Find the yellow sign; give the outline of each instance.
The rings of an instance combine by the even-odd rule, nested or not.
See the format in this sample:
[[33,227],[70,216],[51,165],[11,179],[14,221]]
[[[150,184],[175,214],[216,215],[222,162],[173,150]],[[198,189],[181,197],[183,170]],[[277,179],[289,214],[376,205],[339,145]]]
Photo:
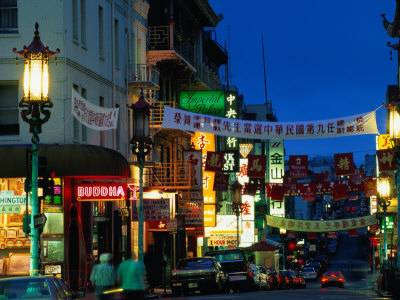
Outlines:
[[380,134],[378,137],[378,150],[388,149],[392,148],[392,146],[390,136],[389,134]]
[[204,227],[215,227],[216,225],[216,212],[215,205],[206,205],[205,203],[204,208]]

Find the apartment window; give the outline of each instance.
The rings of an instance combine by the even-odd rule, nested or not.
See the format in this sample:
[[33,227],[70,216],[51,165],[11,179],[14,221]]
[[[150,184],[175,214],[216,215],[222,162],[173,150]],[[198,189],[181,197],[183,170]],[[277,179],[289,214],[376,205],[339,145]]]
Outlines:
[[115,19],[114,33],[115,51],[115,66],[118,67],[119,67],[119,23],[117,19]]
[[12,83],[9,82],[5,83],[0,82],[0,136],[19,135],[19,120],[18,97],[18,82]]
[[98,10],[99,16],[99,25],[98,23],[99,29],[99,53],[100,57],[104,57],[104,24],[103,13],[103,9],[100,5]]
[[18,17],[17,0],[0,0],[0,33],[18,33]]
[[[105,131],[103,130],[101,131],[100,132],[100,146],[105,146]],[[104,97],[100,97],[99,100],[99,105],[100,107],[104,107]]]
[[81,0],[81,43],[84,45],[86,45],[86,0]]
[[[74,116],[73,121],[73,139],[75,142],[79,142],[80,138],[80,123]],[[79,89],[78,85],[74,84],[73,87],[74,90],[79,93]]]
[[72,6],[73,4],[72,10],[73,16],[73,39],[77,41],[79,40],[78,33],[78,5],[77,1],[79,0],[72,0]]
[[[87,128],[83,123],[82,125],[82,141],[83,143],[87,143]],[[81,90],[81,94],[83,98],[87,99],[87,90],[83,88]]]

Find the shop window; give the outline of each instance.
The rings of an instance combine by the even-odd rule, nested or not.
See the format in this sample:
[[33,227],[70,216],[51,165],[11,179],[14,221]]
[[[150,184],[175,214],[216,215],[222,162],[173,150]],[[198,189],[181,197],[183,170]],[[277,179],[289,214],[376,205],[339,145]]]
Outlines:
[[64,224],[63,219],[64,221],[64,214],[62,213],[58,213],[53,212],[49,213],[45,213],[47,220],[45,225],[43,229],[43,234],[60,234],[62,235],[64,231],[63,230]]

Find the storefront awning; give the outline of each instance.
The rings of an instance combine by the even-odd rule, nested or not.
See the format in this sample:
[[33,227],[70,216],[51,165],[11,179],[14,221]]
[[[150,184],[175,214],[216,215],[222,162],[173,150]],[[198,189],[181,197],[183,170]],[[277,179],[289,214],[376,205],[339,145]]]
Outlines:
[[[56,177],[98,178],[110,179],[115,178],[131,178],[131,173],[129,164],[125,157],[117,151],[99,146],[91,145],[67,144],[52,144],[50,145],[39,145],[39,155],[47,158],[46,168],[50,172],[54,172]],[[26,177],[27,172],[26,159],[26,150],[32,150],[32,145],[12,145],[8,146],[0,146],[0,178],[11,178]]]

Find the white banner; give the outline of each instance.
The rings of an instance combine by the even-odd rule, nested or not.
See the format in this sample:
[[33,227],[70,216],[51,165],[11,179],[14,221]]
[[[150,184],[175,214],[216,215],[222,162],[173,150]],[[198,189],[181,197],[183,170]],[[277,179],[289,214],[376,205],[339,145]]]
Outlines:
[[341,118],[315,121],[293,122],[269,122],[253,121],[223,118],[199,114],[164,106],[164,113],[162,127],[190,131],[198,131],[216,134],[214,135],[242,138],[255,139],[307,139],[336,137],[360,135],[371,134],[379,134],[376,122],[376,115],[375,111]]
[[117,129],[119,108],[106,108],[95,105],[91,103],[84,98],[77,92],[72,88],[72,113],[75,118],[80,122],[89,128],[100,131],[101,130]]

